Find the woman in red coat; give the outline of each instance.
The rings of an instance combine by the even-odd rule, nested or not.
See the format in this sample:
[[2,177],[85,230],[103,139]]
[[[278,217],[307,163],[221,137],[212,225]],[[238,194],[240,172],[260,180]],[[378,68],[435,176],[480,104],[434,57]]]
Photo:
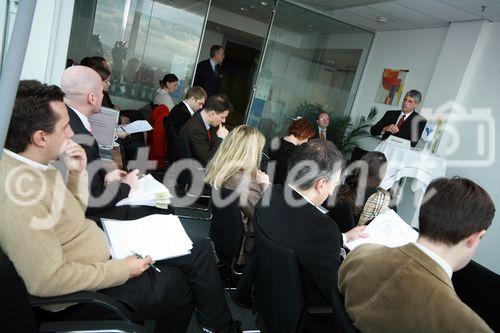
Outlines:
[[166,170],[167,150],[167,146],[165,129],[163,123],[163,119],[169,115],[169,111],[168,107],[163,104],[160,104],[153,109],[150,117],[149,122],[153,128],[153,130],[148,132],[148,144],[150,148],[149,155],[149,160],[157,160],[157,169],[162,170]]

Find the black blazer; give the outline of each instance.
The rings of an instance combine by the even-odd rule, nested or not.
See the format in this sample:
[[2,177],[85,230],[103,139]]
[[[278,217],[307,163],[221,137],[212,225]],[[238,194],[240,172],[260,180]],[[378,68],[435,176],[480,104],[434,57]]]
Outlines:
[[[309,305],[320,305],[325,303],[332,304],[332,288],[337,285],[337,275],[341,262],[340,251],[343,244],[342,235],[336,223],[316,207],[306,201],[296,192],[288,188],[292,193],[293,199],[302,201],[302,206],[290,205],[285,201],[284,190],[287,186],[275,185],[266,191],[254,210],[254,221],[268,238],[277,244],[294,250],[297,256],[301,271],[305,302]],[[266,202],[266,196],[270,195],[270,203]],[[258,248],[258,242],[254,245]]]
[[220,66],[216,65],[216,71],[213,70],[209,59],[197,63],[195,76],[193,86],[201,86],[205,90],[207,94],[207,98],[219,92],[221,81]]
[[189,112],[188,107],[183,103],[185,102],[180,102],[180,103],[174,106],[167,117],[164,119],[164,123],[166,121],[171,121],[176,134],[179,134],[180,130],[191,117],[191,113]]
[[200,112],[198,112],[186,122],[186,124],[180,129],[180,134],[188,139],[192,157],[200,162],[205,167],[215,153],[222,141],[223,140],[216,135],[216,128],[210,126],[211,140],[209,140],[208,134]]
[[294,153],[297,148],[297,146],[281,138],[279,147],[275,150],[269,150],[269,161],[267,165],[267,171],[269,175],[271,172],[270,168],[274,161],[275,166],[274,176],[271,180],[271,184],[279,184],[284,185],[288,174],[288,167],[289,163],[288,160],[290,156],[294,154]]
[[[326,131],[326,140],[333,141],[333,137],[332,133],[330,129],[330,127],[328,127]],[[315,133],[313,137],[310,139],[319,139],[319,130],[318,126],[315,126],[314,129],[315,129]]]
[[[425,127],[426,123],[426,119],[414,110],[411,115],[405,121],[397,134],[393,134],[386,132],[383,134],[382,139],[383,140],[387,139],[391,135],[412,141],[410,146],[415,147],[419,140]],[[402,110],[390,110],[392,111],[387,111],[384,115],[376,124],[371,127],[370,131],[371,135],[377,136],[381,134],[384,127],[392,124],[396,124],[398,119],[401,114]]]
[[116,203],[122,199],[127,197],[130,191],[130,186],[124,183],[116,182],[108,185],[108,193],[116,193],[112,198],[105,192],[106,188],[104,180],[107,172],[103,167],[103,162],[100,157],[98,144],[92,134],[87,130],[78,116],[70,107],[67,107],[68,113],[70,120],[70,125],[75,135],[72,140],[81,145],[85,151],[87,158],[87,170],[89,174],[89,178],[90,196],[88,206],[86,212],[86,216],[93,216],[98,215],[114,207]]

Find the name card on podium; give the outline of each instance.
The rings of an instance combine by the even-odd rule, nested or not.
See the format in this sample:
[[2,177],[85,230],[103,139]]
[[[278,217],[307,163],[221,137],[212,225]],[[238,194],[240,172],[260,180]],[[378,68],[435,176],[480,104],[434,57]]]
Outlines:
[[410,149],[411,145],[411,144],[410,140],[405,139],[391,135],[386,139],[386,142],[393,145],[401,148]]

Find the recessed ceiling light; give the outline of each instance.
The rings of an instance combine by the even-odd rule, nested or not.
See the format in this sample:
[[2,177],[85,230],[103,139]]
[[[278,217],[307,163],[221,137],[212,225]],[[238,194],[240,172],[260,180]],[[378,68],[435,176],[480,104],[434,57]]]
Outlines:
[[253,5],[248,6],[251,7],[249,8],[253,10],[257,8]]
[[311,29],[315,27],[311,24],[307,24],[307,27]]
[[377,21],[381,22],[382,23],[386,23],[390,21],[388,18],[382,16],[378,16],[380,17],[377,17]]
[[240,10],[243,11],[247,11],[248,9],[244,7],[241,7]]
[[268,4],[269,3],[265,1],[261,1],[260,4],[264,6],[267,6]]

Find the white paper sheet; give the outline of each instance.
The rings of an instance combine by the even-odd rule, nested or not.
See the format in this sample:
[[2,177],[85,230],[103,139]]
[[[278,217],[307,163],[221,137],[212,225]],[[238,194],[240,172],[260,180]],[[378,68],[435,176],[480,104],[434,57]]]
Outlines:
[[156,206],[157,201],[160,200],[165,204],[165,201],[170,202],[171,195],[167,188],[153,177],[149,174],[139,179],[138,186],[137,190],[131,192],[128,197],[121,200],[115,206],[134,205],[141,205]]
[[362,244],[371,243],[379,244],[391,247],[398,247],[417,240],[418,236],[418,232],[411,228],[394,210],[390,209],[379,215],[363,230],[370,235],[366,238],[360,238],[345,244],[345,246],[351,250]]
[[147,120],[138,120],[124,126],[119,127],[127,133],[131,134],[141,132],[145,132],[149,131],[153,129]]
[[143,256],[149,255],[155,260],[161,260],[189,254],[193,244],[189,237],[186,233],[178,217],[174,215],[166,215],[156,214],[135,220],[120,220],[102,219],[102,223],[110,244],[112,257],[115,259],[122,259],[135,253],[139,254]]

